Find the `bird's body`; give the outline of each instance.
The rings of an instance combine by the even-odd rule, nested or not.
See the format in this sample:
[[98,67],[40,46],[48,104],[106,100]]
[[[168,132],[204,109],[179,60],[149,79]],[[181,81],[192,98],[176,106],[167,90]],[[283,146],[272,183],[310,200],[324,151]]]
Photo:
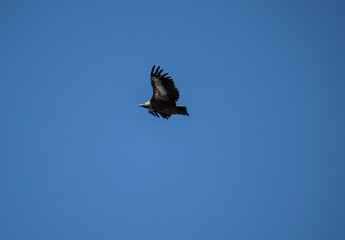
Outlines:
[[160,66],[156,70],[154,65],[151,72],[151,85],[153,89],[153,95],[151,99],[147,102],[138,106],[140,106],[148,109],[149,113],[157,117],[161,116],[167,120],[171,115],[177,114],[190,116],[189,115],[186,107],[177,106],[176,102],[178,101],[179,95],[179,91],[175,86],[173,81],[170,77],[166,77],[168,73],[161,75],[163,68],[159,72]]

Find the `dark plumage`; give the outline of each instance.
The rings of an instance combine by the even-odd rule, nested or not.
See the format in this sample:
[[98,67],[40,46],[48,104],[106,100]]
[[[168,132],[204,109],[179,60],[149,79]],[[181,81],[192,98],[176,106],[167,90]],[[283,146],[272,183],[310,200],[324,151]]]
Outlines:
[[166,73],[162,75],[163,70],[158,66],[155,71],[155,64],[151,71],[151,85],[153,89],[153,95],[151,99],[147,102],[138,106],[140,106],[149,109],[149,113],[157,117],[161,116],[167,120],[171,115],[176,114],[185,115],[189,116],[188,112],[186,107],[177,106],[176,103],[179,98],[179,92],[170,76]]

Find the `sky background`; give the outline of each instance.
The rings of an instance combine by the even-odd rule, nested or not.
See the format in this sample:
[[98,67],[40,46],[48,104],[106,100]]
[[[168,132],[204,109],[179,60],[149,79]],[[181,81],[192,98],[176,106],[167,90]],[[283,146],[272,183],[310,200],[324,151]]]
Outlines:
[[[0,239],[68,240],[77,239],[165,240],[264,239],[281,240],[300,239],[341,240],[345,238],[345,1],[67,1],[3,1],[0,7]],[[188,107],[190,117],[173,116],[168,120],[154,117],[137,105],[149,100],[152,95],[149,76],[153,64],[162,66],[173,78],[180,93],[179,105]]]

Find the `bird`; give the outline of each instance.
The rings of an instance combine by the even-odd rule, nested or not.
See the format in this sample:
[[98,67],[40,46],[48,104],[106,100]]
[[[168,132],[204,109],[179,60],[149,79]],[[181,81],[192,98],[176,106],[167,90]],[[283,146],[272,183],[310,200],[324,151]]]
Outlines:
[[157,117],[161,116],[164,119],[169,119],[173,115],[184,115],[189,116],[186,106],[177,106],[177,102],[179,98],[179,91],[175,86],[173,81],[171,77],[166,73],[162,75],[163,69],[160,70],[160,65],[155,69],[155,64],[151,71],[151,85],[153,89],[153,93],[152,97],[149,101],[139,105],[140,107],[147,108],[149,113]]

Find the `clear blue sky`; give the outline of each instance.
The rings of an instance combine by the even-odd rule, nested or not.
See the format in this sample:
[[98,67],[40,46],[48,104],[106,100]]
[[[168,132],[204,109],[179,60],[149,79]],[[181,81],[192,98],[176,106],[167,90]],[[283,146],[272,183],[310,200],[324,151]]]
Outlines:
[[[252,240],[345,239],[345,1],[299,1],[0,1],[0,239],[69,240],[81,239],[162,240],[197,240],[231,239]],[[137,105],[150,99],[152,92],[149,76],[153,64],[161,66],[172,75],[181,95],[179,104],[189,108],[190,117],[173,116],[168,120],[156,118]]]

